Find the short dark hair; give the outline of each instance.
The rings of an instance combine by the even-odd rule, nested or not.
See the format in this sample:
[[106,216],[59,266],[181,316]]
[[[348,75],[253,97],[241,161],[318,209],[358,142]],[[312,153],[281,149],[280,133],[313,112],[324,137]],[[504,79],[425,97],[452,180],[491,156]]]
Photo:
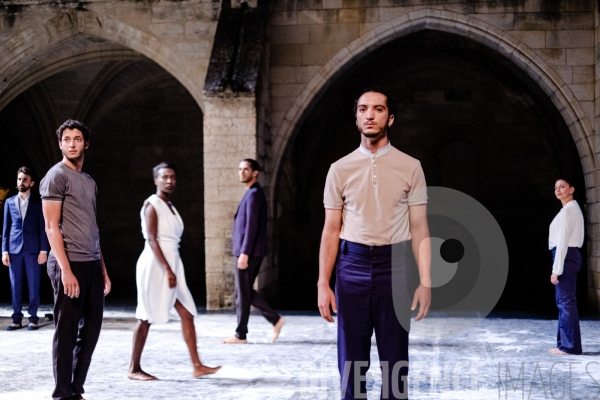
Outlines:
[[66,121],[57,129],[56,134],[59,141],[61,141],[63,132],[67,129],[78,129],[83,134],[85,143],[89,141],[89,137],[91,133],[90,129],[82,123],[76,120],[70,119]]
[[31,168],[30,168],[27,166],[23,166],[18,169],[17,175],[21,173],[28,175],[33,181],[33,177],[31,172]]
[[397,100],[390,95],[387,91],[379,87],[368,87],[362,90],[362,91],[356,98],[354,102],[353,109],[354,115],[356,115],[358,104],[360,97],[366,93],[372,92],[376,93],[380,93],[386,97],[386,104],[389,111],[389,115],[395,115],[398,111],[398,104]]
[[565,176],[560,176],[554,181],[557,182],[558,180],[562,180],[564,181],[571,187],[575,188],[574,181],[572,178],[573,177]]
[[252,171],[260,171],[259,163],[255,160],[250,158],[246,158],[241,161],[249,163],[250,167]]
[[153,168],[153,175],[154,179],[156,179],[161,169],[172,169],[177,175],[177,169],[174,164],[173,164],[166,162],[161,162]]

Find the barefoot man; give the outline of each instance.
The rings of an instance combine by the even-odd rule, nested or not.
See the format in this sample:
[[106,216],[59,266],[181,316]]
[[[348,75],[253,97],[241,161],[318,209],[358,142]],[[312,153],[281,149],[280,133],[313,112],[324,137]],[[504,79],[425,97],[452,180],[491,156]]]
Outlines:
[[258,182],[259,163],[252,159],[244,159],[239,166],[239,178],[246,188],[246,192],[235,215],[232,236],[233,253],[238,258],[234,267],[236,296],[236,308],[238,325],[234,336],[221,340],[221,343],[232,344],[243,344],[247,343],[246,335],[251,305],[258,309],[261,313],[273,326],[272,343],[277,339],[285,320],[274,310],[270,306],[262,296],[253,289],[253,284],[258,274],[263,258],[267,255],[267,202],[263,191]]

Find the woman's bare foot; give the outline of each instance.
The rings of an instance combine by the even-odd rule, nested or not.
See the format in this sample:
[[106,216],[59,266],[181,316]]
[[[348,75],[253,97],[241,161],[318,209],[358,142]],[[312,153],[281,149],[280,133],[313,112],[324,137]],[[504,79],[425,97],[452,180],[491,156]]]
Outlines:
[[147,373],[140,369],[141,370],[135,371],[129,371],[127,375],[128,378],[132,380],[149,381],[159,380],[158,379],[158,378],[154,376]]
[[208,367],[204,365],[200,364],[201,365],[194,365],[193,377],[196,378],[202,377],[202,376],[216,373],[220,368],[221,370],[221,366],[215,367]]
[[274,342],[279,336],[281,330],[285,322],[285,318],[281,317],[280,318],[277,322],[273,327],[273,335],[271,341],[272,342]]
[[554,348],[549,350],[550,353],[556,355],[569,355],[569,353],[563,351],[557,348]]
[[220,343],[225,344],[246,344],[248,340],[244,339],[240,339],[235,336],[231,336],[231,337],[224,339],[220,340]]

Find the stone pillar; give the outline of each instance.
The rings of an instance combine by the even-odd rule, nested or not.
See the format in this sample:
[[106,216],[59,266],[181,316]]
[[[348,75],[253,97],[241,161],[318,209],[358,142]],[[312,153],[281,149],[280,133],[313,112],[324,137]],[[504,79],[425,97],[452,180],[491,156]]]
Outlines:
[[243,158],[257,158],[256,132],[257,126],[256,104],[254,95],[226,93],[217,95],[206,95],[204,103],[204,187],[207,305],[207,310],[231,309],[235,306],[233,270],[235,259],[231,252],[231,237],[233,218],[245,190],[238,177],[238,165]]

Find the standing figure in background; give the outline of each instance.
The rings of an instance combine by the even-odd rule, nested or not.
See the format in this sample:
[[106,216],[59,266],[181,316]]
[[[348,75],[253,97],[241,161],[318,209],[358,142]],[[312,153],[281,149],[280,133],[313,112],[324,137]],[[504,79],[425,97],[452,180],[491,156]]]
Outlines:
[[29,167],[24,166],[18,169],[17,184],[18,194],[8,199],[5,203],[2,236],[2,263],[9,268],[13,305],[12,324],[5,329],[10,331],[22,328],[22,299],[23,277],[25,272],[27,279],[29,295],[29,323],[27,330],[37,330],[39,320],[37,313],[40,301],[40,265],[46,263],[49,245],[46,233],[41,200],[37,197],[31,197],[31,189],[34,185]]
[[52,352],[55,387],[51,397],[56,400],[83,400],[84,385],[101,329],[103,320],[104,298],[111,290],[111,284],[101,251],[99,231],[96,220],[97,209],[96,205],[97,189],[96,183],[89,175],[82,171],[85,151],[90,146],[90,130],[77,120],[67,120],[57,130],[58,145],[63,155],[62,161],[53,166],[41,181],[40,190],[47,233],[51,248],[47,268],[54,291],[54,313],[55,329]]
[[129,379],[146,381],[159,379],[141,370],[141,357],[151,324],[160,324],[168,322],[170,312],[174,307],[181,319],[183,335],[193,363],[193,378],[217,372],[221,367],[210,368],[202,364],[198,355],[194,319],[197,313],[195,304],[186,282],[184,268],[179,252],[179,245],[184,226],[181,217],[169,199],[177,184],[176,169],[174,165],[164,162],[153,168],[154,183],[157,191],[145,201],[141,211],[142,232],[146,241],[144,249],[137,262],[136,273],[138,304],[136,311],[137,324],[134,330],[132,356],[129,370],[127,375]]
[[573,354],[578,355],[582,354],[581,335],[580,330],[576,295],[577,275],[582,265],[582,258],[580,250],[584,240],[584,219],[580,208],[573,196],[575,189],[570,179],[561,178],[556,181],[554,190],[556,198],[562,202],[562,208],[551,223],[549,231],[549,248],[552,252],[553,260],[553,266],[550,282],[555,285],[556,301],[559,310],[557,336],[557,347],[550,350],[551,354],[560,355]]
[[236,300],[236,309],[238,325],[234,336],[221,340],[221,343],[230,344],[247,344],[248,323],[251,305],[258,309],[261,313],[273,326],[272,343],[277,339],[285,321],[252,286],[258,274],[263,259],[267,254],[267,244],[268,240],[267,231],[267,203],[265,195],[258,182],[259,165],[257,161],[252,159],[244,159],[239,166],[239,179],[245,186],[246,192],[240,203],[234,218],[232,237],[232,243],[233,253],[237,258],[234,268]]

